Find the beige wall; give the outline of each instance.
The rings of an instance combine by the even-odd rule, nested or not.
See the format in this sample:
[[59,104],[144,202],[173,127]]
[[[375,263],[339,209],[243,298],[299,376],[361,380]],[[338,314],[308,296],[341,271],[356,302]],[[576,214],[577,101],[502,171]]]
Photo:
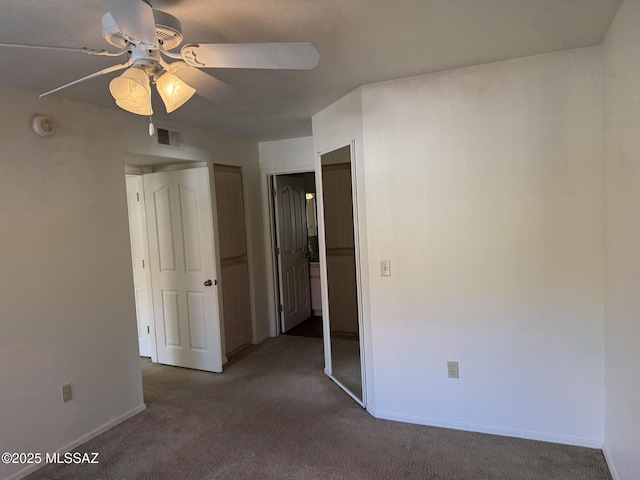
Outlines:
[[625,0],[603,43],[604,113],[605,194],[606,328],[606,369],[605,452],[615,479],[632,480],[637,478],[640,471],[640,298],[640,169],[640,63],[637,58],[640,44],[640,2],[636,0]]
[[[604,437],[603,264],[601,101],[600,49],[595,47],[489,64],[362,87],[313,118],[316,151],[355,138],[363,149],[357,160],[360,208],[365,212],[367,252],[363,253],[363,284],[370,292],[364,326],[371,335],[371,349],[367,354],[367,383],[376,382],[367,408],[377,417],[599,447]],[[460,380],[446,378],[446,361],[460,361]],[[379,277],[379,261],[390,259],[392,277]]]
[[310,171],[314,169],[315,161],[315,153],[313,147],[313,137],[302,137],[297,138],[259,143],[259,153],[261,170],[265,173],[275,172],[279,174],[288,170],[295,172],[305,170]]
[[[1,228],[0,323],[2,331],[0,338],[0,450],[14,452],[52,452],[72,446],[143,407],[142,390],[137,341],[124,176],[124,153],[238,164],[246,167],[248,189],[258,190],[258,159],[256,143],[183,127],[184,150],[158,149],[147,133],[147,119],[116,110],[105,109],[54,97],[39,99],[35,93],[0,86],[0,210]],[[30,130],[30,120],[36,112],[52,116],[58,128],[56,134],[48,139],[39,138]],[[259,195],[250,199],[252,234],[259,243],[263,235]],[[74,400],[62,404],[60,387],[72,382]],[[259,277],[264,271],[264,258],[258,248],[254,273]],[[19,466],[0,465],[0,479],[18,472]],[[260,290],[257,296],[257,311],[261,312],[264,293]],[[258,333],[263,335],[266,327],[260,324]]]

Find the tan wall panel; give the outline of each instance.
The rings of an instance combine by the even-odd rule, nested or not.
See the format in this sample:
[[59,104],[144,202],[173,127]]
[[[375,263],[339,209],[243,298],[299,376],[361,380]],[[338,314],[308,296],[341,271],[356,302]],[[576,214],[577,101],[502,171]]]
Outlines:
[[354,249],[335,252],[327,251],[327,265],[328,285],[329,307],[329,315],[332,332],[349,333],[358,334],[357,291]]
[[322,178],[325,224],[326,248],[354,248],[353,215],[351,181],[351,163],[344,163],[332,165],[322,165]]
[[246,260],[238,263],[222,264],[222,294],[224,310],[225,340],[225,348],[228,355],[243,347],[251,342],[251,319],[250,298],[248,265]]
[[225,339],[225,351],[227,356],[251,343],[252,337],[251,308],[251,298],[247,250],[242,172],[241,167],[214,165],[215,190],[218,222],[218,230],[221,272],[221,280],[220,287],[222,298],[223,316]]
[[221,260],[246,255],[247,251],[242,177],[242,171],[240,167],[214,165],[214,171],[216,198],[218,218],[218,229],[220,256]]

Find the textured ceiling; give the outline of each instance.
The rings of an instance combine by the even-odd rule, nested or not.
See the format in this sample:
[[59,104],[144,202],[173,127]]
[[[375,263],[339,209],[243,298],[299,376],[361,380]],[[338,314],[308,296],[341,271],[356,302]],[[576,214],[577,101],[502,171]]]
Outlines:
[[[311,135],[310,117],[360,85],[465,66],[553,51],[600,44],[622,0],[208,0],[151,0],[153,7],[166,11],[181,19],[185,42],[313,42],[320,52],[320,64],[312,71],[233,70],[206,70],[238,89],[238,95],[222,103],[213,104],[197,96],[171,115],[163,114],[161,103],[154,103],[155,117],[261,141]],[[111,48],[101,37],[101,17],[108,11],[101,0],[0,0],[0,42],[96,48]],[[120,62],[120,58],[93,57],[79,53],[0,48],[0,84],[43,92]],[[94,104],[117,108],[108,92],[108,83],[116,73],[67,88],[56,95]]]

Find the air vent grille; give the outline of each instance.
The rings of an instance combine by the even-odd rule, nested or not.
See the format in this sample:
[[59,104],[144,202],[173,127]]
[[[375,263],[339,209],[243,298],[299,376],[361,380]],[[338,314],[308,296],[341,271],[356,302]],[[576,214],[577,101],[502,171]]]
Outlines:
[[157,146],[178,149],[182,149],[182,135],[180,131],[163,127],[157,127],[156,132],[156,142]]

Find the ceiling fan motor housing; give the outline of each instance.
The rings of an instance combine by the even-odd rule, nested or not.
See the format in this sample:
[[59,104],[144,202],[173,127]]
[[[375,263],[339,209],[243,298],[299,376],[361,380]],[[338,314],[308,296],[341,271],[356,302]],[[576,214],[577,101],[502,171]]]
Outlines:
[[[182,32],[181,23],[177,18],[165,12],[153,9],[153,13],[156,26],[156,34],[158,39],[166,50],[172,49],[181,44],[184,38]],[[119,48],[127,48],[128,35],[120,30],[112,17],[111,13],[107,13],[102,18],[103,36],[107,42]]]

